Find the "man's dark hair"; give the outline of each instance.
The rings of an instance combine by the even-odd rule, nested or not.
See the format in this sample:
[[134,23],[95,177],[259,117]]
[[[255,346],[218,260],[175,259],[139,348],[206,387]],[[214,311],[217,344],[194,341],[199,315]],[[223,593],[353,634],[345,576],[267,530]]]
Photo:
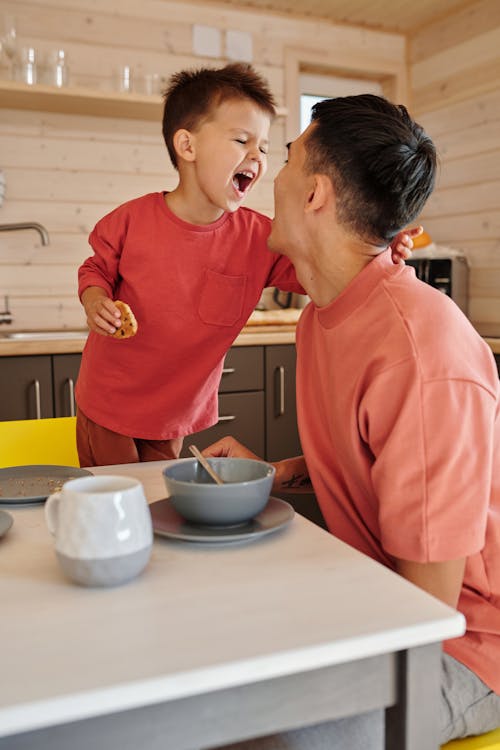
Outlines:
[[173,75],[164,94],[163,135],[173,166],[177,169],[177,158],[173,144],[173,137],[176,131],[182,128],[193,130],[204,120],[210,117],[213,108],[230,99],[250,99],[273,119],[276,103],[267,83],[248,63],[231,63],[222,68],[204,68],[182,71]]
[[321,173],[329,176],[336,190],[338,218],[339,222],[367,241],[387,245],[397,233],[417,217],[434,187],[437,164],[436,147],[423,128],[411,119],[405,107],[395,105],[381,97],[369,94],[323,100],[312,108],[312,121],[315,125],[306,143],[306,168],[309,173]]

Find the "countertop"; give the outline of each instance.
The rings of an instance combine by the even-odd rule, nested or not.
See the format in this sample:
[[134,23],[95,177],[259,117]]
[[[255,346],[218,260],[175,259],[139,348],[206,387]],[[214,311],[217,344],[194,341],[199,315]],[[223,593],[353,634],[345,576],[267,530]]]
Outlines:
[[[26,338],[21,340],[1,338],[0,332],[0,356],[13,356],[78,353],[82,353],[87,337],[84,332],[73,338],[60,339],[54,338],[32,339]],[[295,344],[295,326],[275,326],[245,327],[232,345],[239,346],[273,344]]]
[[[276,344],[294,344],[296,323],[302,311],[298,309],[286,309],[288,310],[255,311],[233,344],[235,346],[271,345]],[[44,338],[34,338],[12,339],[2,337],[9,332],[6,328],[0,328],[0,356],[13,356],[55,354],[81,353],[85,345],[87,334],[86,330],[74,331],[74,338],[66,333],[65,338],[58,338],[57,332],[52,339],[48,333]],[[497,325],[487,324],[477,324],[476,328],[485,341],[491,348],[494,354],[500,354],[500,333]]]
[[[281,344],[295,344],[295,326],[301,312],[298,308],[284,310],[254,311],[247,324],[242,330],[233,345],[237,346]],[[43,338],[38,337],[41,332],[35,332],[32,338],[12,339],[3,336],[11,332],[5,328],[0,330],[0,356],[12,356],[77,353],[82,353],[87,337],[87,331],[62,331],[64,338],[59,338],[57,331],[52,338],[49,332],[45,332]]]

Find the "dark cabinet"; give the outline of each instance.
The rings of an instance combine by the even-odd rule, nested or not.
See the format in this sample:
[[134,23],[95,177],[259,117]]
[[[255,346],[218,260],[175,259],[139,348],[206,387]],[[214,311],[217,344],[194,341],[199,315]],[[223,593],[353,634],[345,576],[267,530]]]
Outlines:
[[81,354],[59,354],[52,356],[53,378],[54,416],[57,417],[76,416],[76,407],[74,395],[75,384],[77,379],[81,361]]
[[[297,423],[296,400],[296,351],[294,345],[271,345],[265,347],[265,382],[266,404],[266,457],[270,462],[302,455]],[[274,495],[289,502],[297,512],[323,528],[327,528],[314,493],[273,492]]]
[[243,346],[231,348],[226,355],[219,389],[219,393],[253,391],[260,391],[264,389],[264,347],[260,346]]
[[264,373],[264,348],[260,346],[249,346],[247,347],[234,347],[226,354],[219,390],[219,419],[216,425],[205,430],[185,438],[182,456],[191,456],[188,447],[193,442],[201,449],[230,434],[259,456],[265,456],[265,422]]
[[500,378],[500,354],[494,354],[495,360],[497,367],[499,375]]
[[[300,454],[301,450],[296,421],[295,390],[295,345],[235,346],[226,355],[219,391],[219,421],[213,427],[186,438],[182,455],[187,457],[189,442],[195,442],[201,449],[227,435],[232,435],[256,454],[272,461]],[[0,358],[0,385],[1,391],[0,420],[72,416],[75,412],[74,390],[81,361],[81,354],[49,354],[45,355],[4,357]]]
[[51,355],[17,356],[0,358],[0,421],[71,416],[75,414],[74,389],[81,359],[81,354],[57,354]]
[[2,421],[53,417],[52,368],[52,363],[50,354],[41,356],[26,356],[4,357],[0,358],[0,417]]
[[266,403],[266,460],[275,461],[302,454],[297,426],[296,399],[295,387],[296,383],[296,351],[294,345],[271,345],[265,347],[265,381]]
[[182,456],[189,456],[188,444],[195,442],[201,449],[227,435],[233,436],[256,454],[272,461],[301,454],[296,417],[295,384],[295,366],[296,360],[295,345],[286,345],[233,347],[226,356],[219,391],[219,421],[215,426],[186,438]]

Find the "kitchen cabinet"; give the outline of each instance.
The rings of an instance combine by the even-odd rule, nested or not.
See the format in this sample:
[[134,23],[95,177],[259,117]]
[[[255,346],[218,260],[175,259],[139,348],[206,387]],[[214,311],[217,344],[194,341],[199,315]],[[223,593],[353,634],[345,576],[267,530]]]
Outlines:
[[[271,345],[265,347],[265,382],[266,404],[266,459],[272,462],[302,454],[297,424],[296,401],[296,351],[294,345]],[[274,495],[289,502],[297,512],[323,528],[327,528],[314,493],[290,493],[273,491]]]
[[[219,389],[219,420],[216,425],[193,436],[185,443],[196,442],[202,448],[228,434],[232,435],[258,455],[273,461],[302,453],[296,423],[295,390],[295,345],[233,346],[226,356]],[[2,396],[0,420],[27,418],[71,416],[75,413],[74,391],[82,354],[61,354],[4,357],[0,358],[0,381]],[[183,455],[190,455],[186,446]]]
[[497,367],[499,375],[500,378],[500,354],[494,354],[495,360]]
[[53,417],[52,362],[50,354],[41,356],[19,356],[2,358],[0,362],[0,417],[1,421]]
[[4,357],[0,358],[0,420],[11,420],[45,418],[57,416],[70,416],[74,414],[74,404],[73,389],[79,369],[81,354],[41,355]]
[[58,354],[52,356],[53,397],[54,397],[54,417],[76,416],[76,406],[74,394],[74,390],[80,366],[81,358],[81,354]]
[[261,457],[265,455],[265,406],[264,383],[264,346],[249,346],[247,347],[234,347],[226,354],[219,390],[219,420],[216,425],[186,438],[181,456],[190,456],[188,445],[194,443],[201,449],[227,435],[231,435]]
[[187,438],[181,455],[190,456],[188,445],[193,442],[201,449],[227,435],[233,436],[258,455],[272,461],[301,454],[296,418],[295,391],[295,370],[296,354],[294,345],[267,345],[263,346],[233,347],[226,356],[219,391],[219,421],[215,426]]
[[302,454],[297,426],[296,399],[295,389],[296,385],[295,369],[296,365],[296,353],[294,345],[271,345],[265,347],[265,381],[266,403],[266,460],[275,461]]
[[[273,461],[300,454],[301,450],[296,421],[295,392],[295,345],[234,346],[226,356],[219,391],[219,420],[217,424],[187,439],[182,455],[190,455],[187,447],[192,441],[202,448],[227,435],[232,435],[258,455]],[[0,383],[2,396],[0,414],[2,420],[75,415],[74,391],[82,355],[78,353],[4,357],[0,358]]]

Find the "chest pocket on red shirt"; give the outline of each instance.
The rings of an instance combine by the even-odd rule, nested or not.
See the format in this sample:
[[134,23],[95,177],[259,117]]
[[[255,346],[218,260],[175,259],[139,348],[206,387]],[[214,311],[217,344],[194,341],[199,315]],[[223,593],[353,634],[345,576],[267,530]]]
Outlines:
[[235,324],[242,314],[245,297],[246,282],[247,276],[230,276],[206,269],[204,276],[204,281],[198,305],[198,312],[201,320],[208,324],[224,326],[231,326]]

